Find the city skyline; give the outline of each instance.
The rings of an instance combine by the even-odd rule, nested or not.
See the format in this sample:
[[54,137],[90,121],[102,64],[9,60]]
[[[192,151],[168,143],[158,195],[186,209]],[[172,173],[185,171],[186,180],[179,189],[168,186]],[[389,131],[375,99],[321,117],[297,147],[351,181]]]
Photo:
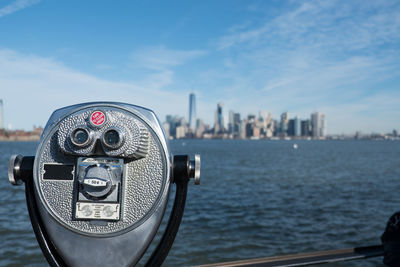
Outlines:
[[[328,133],[326,123],[325,114],[315,111],[309,114],[309,116],[301,117],[295,114],[290,116],[290,112],[286,111],[280,114],[280,121],[274,118],[272,113],[266,110],[260,110],[256,113],[248,113],[244,116],[264,119],[268,117],[276,122],[274,123],[279,123],[278,127],[290,127],[288,122],[293,121],[294,124],[291,130],[284,128],[284,132],[293,131],[293,133],[287,136],[303,136],[296,131],[304,132],[304,119],[315,125],[323,125],[323,130],[312,130],[309,136],[318,137],[316,138],[329,136],[342,135],[355,136],[361,134],[390,134],[394,131],[397,132],[397,128],[393,127],[391,131],[383,132],[374,131],[368,132],[363,132],[359,130],[347,133]],[[159,116],[160,121],[166,122],[170,119],[167,118],[177,118],[181,120],[183,119],[187,127],[187,130],[182,130],[181,137],[185,136],[188,129],[194,134],[194,136],[199,129],[200,128],[196,125],[200,119],[202,125],[199,130],[202,131],[212,128],[210,125],[214,126],[213,129],[217,127],[217,133],[221,127],[230,132],[230,127],[234,127],[235,122],[241,121],[240,118],[242,114],[230,110],[228,111],[223,109],[223,102],[218,102],[215,112],[214,122],[206,122],[200,117],[196,116],[196,96],[193,92],[189,94],[188,115],[186,120],[186,115],[174,114],[165,114],[165,120]],[[3,116],[3,100],[0,98],[0,129],[9,130],[21,130],[29,132],[31,130],[46,126],[44,125],[34,125],[30,128],[25,128],[15,129],[3,124],[4,119]],[[283,116],[285,117],[286,122],[286,126],[282,126]],[[320,129],[322,126],[318,126],[314,129]],[[263,114],[268,114],[265,116],[261,115]],[[322,122],[320,116],[322,114]],[[315,131],[323,131],[321,132],[313,132]],[[190,123],[192,120],[193,124]],[[191,119],[193,113],[193,118]]]
[[196,109],[196,95],[193,93],[189,93],[189,110],[187,118],[183,116],[168,114],[162,124],[168,139],[194,138],[199,139],[208,139],[212,138],[225,139],[284,139],[288,138],[307,139],[327,139],[326,119],[325,114],[318,112],[311,113],[308,119],[302,119],[297,116],[291,117],[287,111],[282,113],[279,120],[274,118],[270,112],[266,111],[259,111],[258,115],[250,114],[242,117],[241,114],[230,110],[228,118],[225,114],[224,105],[221,101],[216,106],[214,123],[211,125],[203,122],[202,118],[197,118],[194,124]]
[[349,2],[337,0],[327,2],[309,1],[210,1],[190,2],[182,1],[149,3],[145,2],[127,2],[116,4],[109,2],[92,3],[72,0],[60,3],[36,0],[8,0],[0,4],[0,97],[4,103],[4,127],[11,125],[13,129],[31,129],[33,125],[44,125],[54,110],[78,103],[96,101],[114,101],[127,102],[152,109],[162,120],[168,114],[188,115],[187,95],[192,92],[196,93],[197,116],[210,124],[214,121],[216,104],[223,101],[225,111],[233,110],[241,114],[256,114],[261,110],[266,110],[278,117],[284,110],[304,119],[317,110],[329,118],[328,134],[352,134],[358,131],[385,133],[399,128],[400,72],[400,22],[398,18],[400,7],[399,1],[383,0],[368,2],[357,0]]

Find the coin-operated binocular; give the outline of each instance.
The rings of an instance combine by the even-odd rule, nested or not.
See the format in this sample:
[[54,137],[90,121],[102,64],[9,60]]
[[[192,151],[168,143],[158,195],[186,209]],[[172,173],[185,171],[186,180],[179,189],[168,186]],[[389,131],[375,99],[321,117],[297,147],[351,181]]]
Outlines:
[[188,182],[191,177],[198,185],[200,177],[200,158],[197,154],[193,161],[186,155],[170,156],[165,135],[156,116],[151,110],[129,104],[106,102],[93,102],[66,107],[55,111],[50,118],[43,132],[35,157],[25,157],[15,154],[11,159],[9,167],[9,179],[12,184],[18,185],[24,182],[28,209],[33,228],[39,244],[48,262],[53,266],[132,266],[138,262],[153,239],[159,227],[165,211],[171,184],[176,183],[176,194],[169,221],[160,242],[147,262],[147,266],[160,266],[172,245],[180,224],[185,204]]

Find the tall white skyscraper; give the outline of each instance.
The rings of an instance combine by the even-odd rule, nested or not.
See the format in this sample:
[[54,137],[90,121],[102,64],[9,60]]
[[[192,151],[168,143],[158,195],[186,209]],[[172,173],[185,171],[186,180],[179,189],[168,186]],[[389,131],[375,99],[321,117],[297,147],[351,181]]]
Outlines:
[[189,98],[189,127],[192,131],[194,134],[196,127],[196,100],[195,95],[194,93],[190,93]]
[[3,101],[4,100],[0,99],[0,129],[3,129],[4,128],[3,113]]
[[319,112],[316,112],[311,114],[312,133],[312,135],[314,138],[318,138],[325,137],[326,133],[326,125],[325,116],[324,114]]
[[300,118],[296,116],[294,119],[294,136],[301,136],[301,120]]

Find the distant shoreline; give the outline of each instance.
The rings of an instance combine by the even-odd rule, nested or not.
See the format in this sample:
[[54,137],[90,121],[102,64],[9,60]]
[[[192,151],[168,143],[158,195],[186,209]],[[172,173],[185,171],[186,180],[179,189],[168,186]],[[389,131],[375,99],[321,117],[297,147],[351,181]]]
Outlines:
[[0,129],[0,141],[6,141],[4,142],[13,141],[39,141],[44,128],[40,127],[34,127],[32,131],[16,130],[10,130]]

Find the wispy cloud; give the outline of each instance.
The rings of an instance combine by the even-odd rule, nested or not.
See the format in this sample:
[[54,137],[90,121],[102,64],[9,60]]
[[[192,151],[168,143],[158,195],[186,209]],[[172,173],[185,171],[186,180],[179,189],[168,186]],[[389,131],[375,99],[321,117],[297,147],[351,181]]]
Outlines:
[[[0,84],[1,96],[4,101],[6,123],[12,123],[14,128],[25,128],[29,119],[28,125],[44,125],[53,110],[61,107],[77,103],[95,101],[115,101],[131,103],[144,106],[155,110],[162,120],[166,114],[178,114],[187,109],[186,96],[166,91],[164,87],[173,82],[173,78],[169,74],[159,73],[143,77],[134,82],[106,80],[86,73],[74,70],[51,58],[45,58],[33,55],[24,54],[11,50],[0,50]],[[30,114],[31,109],[33,117],[26,118],[26,114]]]
[[0,18],[13,13],[31,6],[36,4],[40,2],[40,0],[16,0],[5,6],[0,8]]
[[358,49],[389,42],[398,41],[400,37],[398,35],[400,24],[399,3],[395,1],[375,1],[372,3],[365,3],[365,1],[331,1],[327,2],[309,1],[300,1],[292,7],[273,19],[266,18],[264,23],[259,24],[259,26],[249,28],[239,27],[237,31],[234,31],[220,38],[217,43],[219,49],[226,49],[236,45],[246,43],[246,46],[258,45],[263,44],[269,46],[279,45],[283,47],[295,47],[299,45],[305,45],[315,47],[322,47],[324,46],[351,49]]

